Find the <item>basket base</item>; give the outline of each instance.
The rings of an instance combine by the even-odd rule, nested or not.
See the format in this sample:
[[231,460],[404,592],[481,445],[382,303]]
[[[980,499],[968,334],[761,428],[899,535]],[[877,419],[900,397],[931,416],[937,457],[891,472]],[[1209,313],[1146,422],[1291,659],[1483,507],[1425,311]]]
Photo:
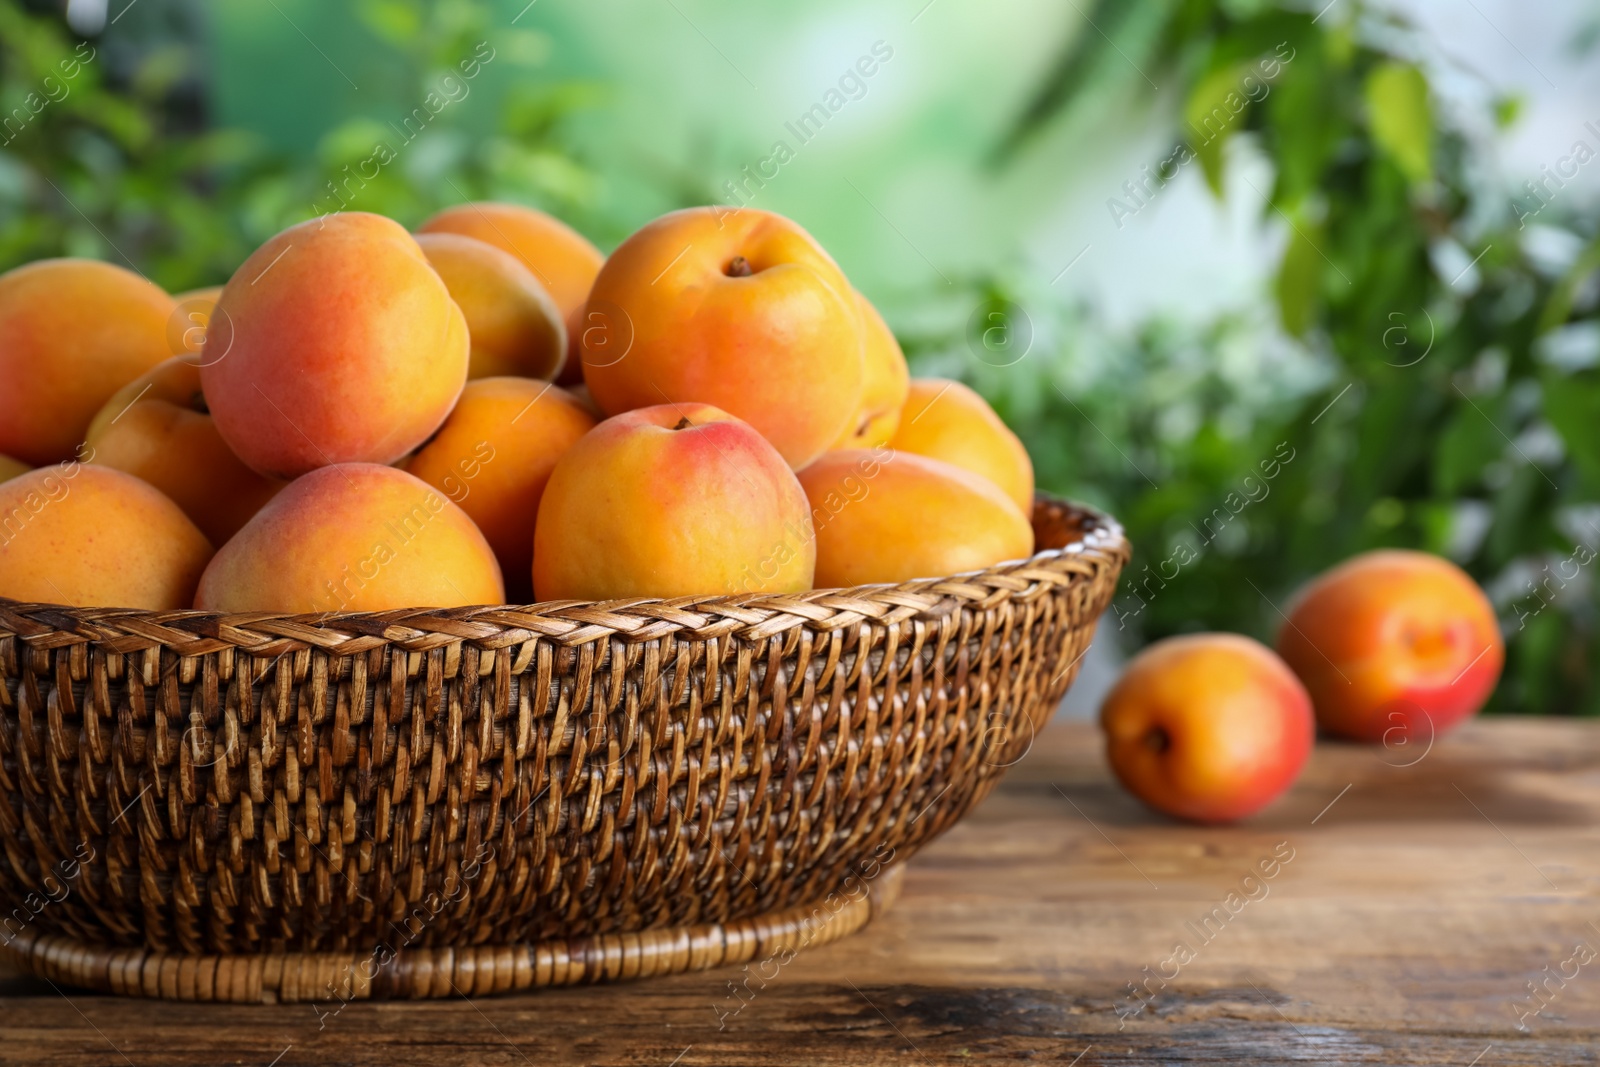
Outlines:
[[669,975],[758,961],[771,971],[805,948],[830,943],[857,931],[897,900],[903,878],[903,866],[886,867],[873,882],[857,884],[855,898],[839,890],[823,900],[734,921],[516,944],[406,949],[397,953],[378,951],[289,952],[249,955],[194,955],[92,945],[61,936],[23,934],[0,946],[0,958],[27,972],[57,983],[118,995],[216,1003],[322,1002],[333,1012],[348,1001],[480,996],[540,988]]

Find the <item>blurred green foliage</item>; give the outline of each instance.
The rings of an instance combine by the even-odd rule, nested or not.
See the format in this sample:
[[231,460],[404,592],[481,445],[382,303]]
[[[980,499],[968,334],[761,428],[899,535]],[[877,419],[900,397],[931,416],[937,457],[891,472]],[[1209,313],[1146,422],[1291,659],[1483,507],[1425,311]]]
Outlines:
[[[127,60],[114,70],[108,43],[74,39],[56,14],[31,12],[15,0],[0,0],[0,100],[6,109],[0,134],[0,269],[55,254],[88,256],[122,263],[173,291],[222,282],[254,247],[285,226],[340,207],[379,212],[413,225],[440,207],[470,199],[497,198],[536,204],[581,221],[591,198],[596,177],[564,146],[563,119],[595,100],[594,86],[483,76],[497,65],[525,74],[543,55],[537,32],[497,30],[488,44],[489,5],[481,0],[362,0],[355,9],[383,63],[405,86],[391,117],[347,121],[326,132],[309,161],[272,153],[252,134],[191,121],[178,87],[196,75],[202,42],[171,35],[121,57]],[[462,103],[492,80],[512,85],[469,109],[480,119],[470,136],[462,129]]]
[[[907,338],[920,366],[959,373],[994,398],[1037,457],[1041,485],[1102,503],[1126,523],[1137,551],[1106,626],[1127,647],[1174,632],[1226,628],[1270,639],[1296,586],[1351,554],[1385,545],[1421,548],[1457,559],[1492,593],[1508,640],[1508,666],[1491,708],[1509,711],[1600,714],[1595,548],[1600,545],[1600,244],[1595,221],[1553,185],[1512,198],[1483,174],[1476,145],[1439,112],[1407,25],[1351,0],[1322,16],[1243,0],[1101,0],[1085,13],[1105,34],[1080,33],[998,150],[1001,165],[1062,114],[1142,87],[1140,69],[1189,86],[1180,137],[1192,146],[1215,191],[1225,188],[1226,143],[1241,140],[1271,161],[1274,184],[1261,190],[1261,224],[1284,232],[1274,289],[1281,332],[1229,318],[1200,331],[1153,323],[1130,336],[1108,336],[1087,309],[1053,307],[1046,298],[998,281],[974,282],[975,296],[998,308],[1025,307],[1034,334],[1055,346],[1051,356],[1000,367],[975,347],[972,332]],[[1260,92],[1244,76],[1287,44],[1293,55]],[[1221,106],[1225,119],[1202,131],[1196,119]],[[1242,361],[1229,357],[1241,344],[1267,348]],[[1496,104],[1496,119],[1512,121],[1514,103]]]

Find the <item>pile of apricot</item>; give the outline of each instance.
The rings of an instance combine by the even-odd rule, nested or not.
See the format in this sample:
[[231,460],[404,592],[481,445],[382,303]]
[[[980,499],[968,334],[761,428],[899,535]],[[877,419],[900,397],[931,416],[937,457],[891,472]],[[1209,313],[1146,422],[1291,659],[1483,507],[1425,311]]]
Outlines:
[[902,351],[884,321],[813,238],[790,220],[765,212],[688,209],[649,222],[607,257],[567,225],[525,206],[474,202],[442,211],[412,233],[386,217],[352,211],[309,220],[268,239],[220,288],[173,296],[134,272],[101,262],[58,258],[0,274],[0,596],[28,602],[166,610],[314,613],[566,600],[783,593],[956,574],[1032,553],[1033,470],[1023,446],[980,397],[954,381],[911,381]]
[[1229,822],[1262,810],[1291,786],[1307,763],[1317,730],[1337,738],[1383,745],[1383,762],[1396,769],[1414,766],[1428,755],[1436,739],[1483,708],[1497,684],[1505,658],[1504,641],[1492,603],[1470,576],[1446,559],[1419,551],[1384,549],[1362,553],[1328,570],[1305,586],[1283,613],[1275,650],[1235,633],[1197,633],[1159,640],[1134,656],[1100,708],[1109,764],[1128,790],[1160,812],[1202,823]]

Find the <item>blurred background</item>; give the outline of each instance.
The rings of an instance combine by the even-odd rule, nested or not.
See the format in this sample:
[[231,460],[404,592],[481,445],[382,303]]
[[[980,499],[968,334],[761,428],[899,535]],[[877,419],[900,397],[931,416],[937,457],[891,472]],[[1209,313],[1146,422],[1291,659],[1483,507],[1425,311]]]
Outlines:
[[1420,547],[1456,559],[1490,591],[1508,638],[1508,664],[1491,712],[1600,715],[1600,319],[1600,10],[1582,0],[1311,0],[1014,0],[736,5],[723,0],[354,0],[0,0],[0,271],[45,255],[93,256],[136,267],[173,291],[222,282],[255,245],[286,225],[338,208],[383,212],[411,226],[444,205],[482,197],[532,203],[572,223],[606,249],[663,210],[710,202],[772,209],[801,221],[887,316],[918,373],[963,378],[986,395],[1029,444],[1042,487],[1109,509],[1129,528],[1137,553],[1067,709],[1092,711],[1118,660],[1155,636],[1221,628],[1270,639],[1296,586],[1331,563],[1377,545]]

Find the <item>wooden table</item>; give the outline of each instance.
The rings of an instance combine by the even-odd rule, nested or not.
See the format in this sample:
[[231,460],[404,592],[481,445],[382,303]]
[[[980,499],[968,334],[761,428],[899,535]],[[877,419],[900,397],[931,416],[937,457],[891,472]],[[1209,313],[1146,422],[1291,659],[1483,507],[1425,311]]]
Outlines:
[[[1426,752],[1322,743],[1293,794],[1247,825],[1223,829],[1182,826],[1146,812],[1110,780],[1091,726],[1056,722],[978,811],[911,862],[900,903],[860,935],[803,953],[746,1001],[730,999],[731,971],[494,999],[352,1005],[322,1019],[306,1004],[251,1008],[125,1000],[60,990],[13,974],[0,975],[0,1064],[494,1065],[625,1064],[689,1067],[706,1064],[1254,1063],[1507,1065],[1594,1063],[1600,1047],[1600,724],[1505,720],[1473,723]],[[1545,982],[1539,999],[1530,999],[1529,981]]]

